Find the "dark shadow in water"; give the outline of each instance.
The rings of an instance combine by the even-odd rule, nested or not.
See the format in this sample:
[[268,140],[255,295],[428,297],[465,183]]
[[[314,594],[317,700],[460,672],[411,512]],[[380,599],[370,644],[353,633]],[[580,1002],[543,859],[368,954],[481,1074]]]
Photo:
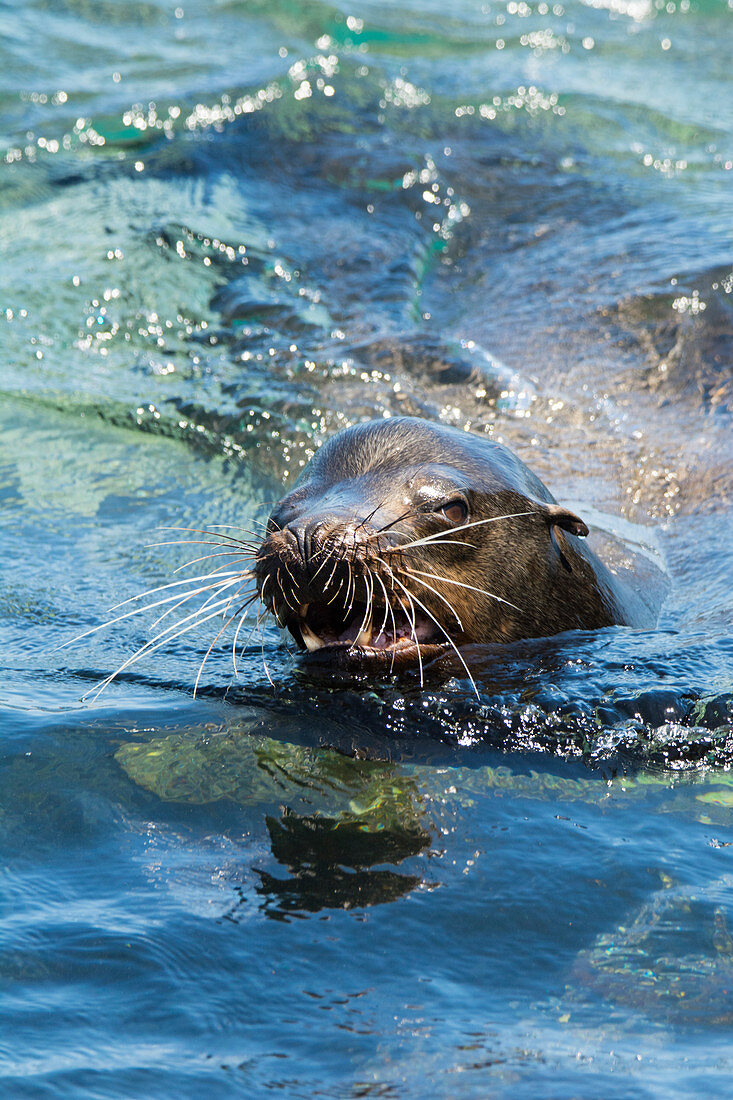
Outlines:
[[288,740],[297,741],[306,735],[348,755],[374,759],[450,761],[457,753],[464,764],[484,750],[574,757],[606,771],[652,765],[686,767],[702,763],[726,766],[733,763],[733,695],[728,691],[704,693],[689,686],[725,659],[724,641],[701,634],[693,637],[671,631],[635,631],[615,628],[596,632],[577,632],[503,645],[471,646],[461,652],[475,679],[477,695],[457,657],[450,652],[425,666],[422,685],[417,670],[382,676],[309,658],[288,669],[276,692],[251,686],[246,692],[228,691],[227,701],[258,706],[277,719]]
[[[733,693],[719,689],[706,693],[689,687],[726,658],[724,639],[659,630],[644,632],[613,628],[596,632],[576,632],[506,645],[473,646],[461,652],[475,679],[477,695],[457,657],[449,653],[425,665],[422,685],[416,669],[378,676],[373,671],[334,667],[333,661],[306,659],[295,664],[275,647],[268,648],[267,659],[277,686],[258,679],[226,690],[222,697],[233,710],[252,708],[253,722],[244,714],[249,732],[312,748],[331,748],[352,758],[388,761],[467,762],[487,751],[541,753],[576,758],[606,771],[651,766],[733,765]],[[119,680],[185,692],[183,682],[166,683],[125,671]],[[197,695],[221,702],[222,688],[213,684],[200,686]],[[97,680],[100,673],[83,670],[82,677]]]
[[390,870],[368,871],[348,871],[338,867],[322,868],[305,868],[298,874],[283,880],[264,872],[258,872],[261,880],[256,892],[265,898],[260,909],[272,919],[285,919],[289,915],[315,913],[325,909],[352,909],[392,902],[406,895],[421,883],[417,876],[402,875]]
[[391,825],[376,832],[366,830],[360,820],[342,821],[324,816],[301,815],[287,809],[279,820],[271,816],[266,817],[273,855],[282,864],[293,870],[305,866],[344,866],[352,868],[362,868],[388,862],[397,863],[429,846],[432,835],[417,821],[395,819]]
[[366,831],[358,821],[346,822],[313,815],[300,815],[286,810],[280,820],[267,815],[266,822],[274,857],[291,872],[289,878],[281,879],[261,870],[256,871],[261,881],[256,892],[265,899],[261,908],[268,916],[275,917],[302,912],[317,912],[323,909],[352,909],[391,902],[408,894],[421,883],[420,877],[387,869],[370,870],[374,865],[384,863],[396,864],[430,846],[431,834],[416,822],[395,820],[391,827],[378,832]]
[[[278,920],[335,909],[353,910],[392,902],[407,895],[424,881],[418,876],[383,867],[373,869],[375,864],[396,864],[428,847],[431,841],[431,833],[412,822],[395,821],[392,827],[376,833],[364,828],[362,824],[316,815],[301,815],[287,809],[279,819],[268,814],[265,818],[273,855],[288,871],[288,877],[281,878],[261,868],[252,868],[259,881],[254,891],[262,900],[259,908],[269,918]],[[222,919],[239,924],[240,913],[248,904],[248,896],[243,886],[234,888],[238,900]]]

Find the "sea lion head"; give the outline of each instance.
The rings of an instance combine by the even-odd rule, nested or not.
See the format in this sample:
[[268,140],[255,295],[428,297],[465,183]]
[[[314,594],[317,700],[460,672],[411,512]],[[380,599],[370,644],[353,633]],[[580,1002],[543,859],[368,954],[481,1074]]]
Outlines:
[[290,490],[274,508],[254,564],[260,598],[302,649],[357,661],[409,662],[472,643],[503,642],[580,627],[606,625],[612,620],[576,537],[589,533],[580,517],[558,506],[542,482],[507,447],[467,432],[414,418],[391,418],[354,425],[327,440]]

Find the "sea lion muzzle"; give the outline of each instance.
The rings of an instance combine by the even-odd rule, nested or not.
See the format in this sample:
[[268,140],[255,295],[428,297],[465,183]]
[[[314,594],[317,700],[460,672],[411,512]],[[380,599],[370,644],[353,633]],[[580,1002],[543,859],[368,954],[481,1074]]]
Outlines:
[[376,509],[355,520],[353,511],[339,514],[327,509],[318,518],[303,516],[279,527],[277,518],[271,518],[270,530],[257,555],[255,569],[261,597],[281,625],[287,628],[299,644],[310,652],[329,646],[339,646],[362,658],[404,655],[416,646],[441,644],[440,627],[414,605],[411,609],[400,587],[398,558],[401,535],[389,532],[398,517],[383,515],[379,525]]

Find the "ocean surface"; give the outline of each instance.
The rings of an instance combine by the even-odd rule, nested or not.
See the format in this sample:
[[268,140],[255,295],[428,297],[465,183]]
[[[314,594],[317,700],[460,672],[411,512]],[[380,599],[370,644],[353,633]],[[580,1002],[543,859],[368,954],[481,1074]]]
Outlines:
[[[733,48],[732,0],[356,0],[352,3],[286,0],[4,0],[0,5],[0,731],[0,1093],[7,1098],[457,1098],[619,1100],[733,1095]],[[668,590],[656,630],[609,629],[465,652],[478,692],[456,660],[398,676],[335,675],[297,660],[265,615],[241,632],[234,669],[231,632],[217,638],[213,618],[126,665],[170,603],[136,616],[114,605],[188,574],[174,569],[208,552],[160,529],[230,524],[253,531],[321,442],[344,424],[407,412],[463,427],[509,444],[592,528],[591,543],[649,567]]]

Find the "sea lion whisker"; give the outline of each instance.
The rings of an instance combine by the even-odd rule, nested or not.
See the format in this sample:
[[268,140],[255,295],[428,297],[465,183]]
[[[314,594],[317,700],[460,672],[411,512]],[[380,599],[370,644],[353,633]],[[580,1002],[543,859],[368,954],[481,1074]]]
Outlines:
[[323,554],[323,559],[321,563],[318,567],[315,573],[311,579],[313,583],[330,559],[327,555]]
[[[346,613],[350,612],[356,592],[355,575],[354,577],[353,563],[344,558],[348,571],[348,583],[344,605],[345,614]],[[349,595],[352,590],[352,584],[353,586],[353,592],[351,596],[351,600],[349,603]]]
[[[233,597],[229,594],[223,595],[227,589],[240,581],[242,577],[237,577],[221,585],[215,584],[203,589],[204,592],[213,589],[211,595],[196,609],[163,630],[157,633],[152,640],[154,641],[174,631],[184,623],[194,620],[190,625],[194,626],[200,615],[209,607],[216,606],[216,615],[227,607]],[[176,609],[194,594],[186,596],[152,623],[149,629],[154,629],[165,616]]]
[[237,549],[231,549],[233,550],[221,551],[214,553],[208,553],[197,558],[188,560],[177,567],[172,571],[174,575],[191,566],[199,562],[218,557],[235,557],[238,562],[247,560],[255,555],[247,554],[236,558],[236,556],[241,552]]
[[[540,514],[535,511],[526,511],[517,513],[507,514],[474,521],[451,528],[444,533],[451,536],[459,531],[507,519],[525,516],[534,516]],[[406,549],[415,546],[424,545],[431,542],[436,542],[449,541],[443,539],[443,532],[437,532],[399,548]]]
[[[266,519],[262,519],[258,517],[251,517],[251,522],[259,527],[261,530],[257,532],[250,531],[244,528],[242,529],[254,535],[258,538],[262,538],[264,533],[265,535],[273,533],[282,532],[283,528],[271,515]],[[276,502],[272,501],[270,502],[260,502],[266,506],[270,506]]]
[[[425,545],[435,541],[440,543],[440,545],[459,545],[472,549],[476,549],[475,545],[466,541],[443,538],[439,539],[433,536],[428,536],[424,538],[417,539],[407,543],[381,549],[379,553],[396,553],[413,548],[412,547]],[[397,533],[402,535],[402,532]]]
[[[417,510],[413,509],[409,509],[393,520],[383,526],[368,536],[368,540],[377,539],[386,532],[403,520],[422,514]],[[379,509],[375,509],[372,515],[378,510]],[[397,533],[402,535],[402,532]]]
[[359,521],[356,525],[354,531],[355,534],[362,529],[369,523],[372,518],[376,513],[381,505],[377,505],[370,513],[363,517]]
[[[278,578],[280,590],[287,605],[293,612],[297,614],[297,610],[290,602],[287,596],[284,585],[279,580],[279,569],[278,571]],[[295,596],[297,585],[293,576],[286,562],[284,560],[281,564],[290,578],[293,585],[292,594]]]
[[[240,605],[240,609],[246,607],[254,603],[259,598],[259,594],[256,589],[245,593],[245,598]],[[232,602],[238,593],[235,593],[229,601]]]
[[249,614],[254,604],[257,593],[242,604],[235,615],[244,612],[241,616],[233,638],[232,649],[232,660],[235,677],[238,677],[238,671],[236,659],[236,651],[237,643],[241,629]]
[[[239,525],[229,524],[207,524],[205,530],[215,533],[218,529],[227,530],[225,529],[240,531],[253,537],[260,538],[259,534],[250,528]],[[265,526],[264,522],[253,518],[253,522],[258,522]],[[233,538],[235,536],[229,536]]]
[[[114,673],[107,677],[98,685],[98,689],[92,697],[92,701],[96,700],[102,692],[124,669],[142,658],[156,651],[176,638],[188,632],[197,623],[193,622],[176,634],[172,634],[153,644],[155,639],[150,640],[133,653],[131,657],[116,669]],[[92,688],[81,696],[82,702],[90,696]],[[212,618],[219,614],[218,610],[207,618]]]
[[255,570],[249,568],[245,568],[238,570],[231,570],[231,566],[249,561],[249,555],[236,557],[231,561],[222,563],[212,568],[209,577],[227,576],[231,573],[243,577],[256,578]]
[[[393,588],[395,583],[399,584],[409,601],[412,612],[412,617],[405,606],[400,596],[395,593],[395,596],[411,628],[411,632],[417,645],[418,640],[416,633],[416,618],[414,606],[409,590],[403,585],[398,580],[389,566],[384,563],[388,571]],[[396,643],[396,623],[394,635]],[[419,651],[419,644],[418,647],[418,656],[420,656]]]
[[335,593],[330,600],[326,601],[326,606],[330,606],[339,596],[343,587],[344,582],[344,578],[342,577],[337,588]]
[[445,603],[456,620],[460,630],[463,631],[463,625],[461,620],[450,601],[436,589],[418,576],[413,572],[407,569],[400,570],[400,572],[421,584],[432,592]]
[[255,555],[256,562],[260,563],[270,558],[277,557],[279,556],[278,551],[275,547],[268,547],[266,544],[262,544],[258,549]]
[[[231,602],[232,595],[222,596],[217,592],[212,594],[199,608],[180,619],[154,636],[152,641],[156,641],[160,638],[175,631],[184,623],[188,622],[189,626],[185,628],[187,630],[193,628],[198,621],[206,621],[210,618],[221,613]],[[208,608],[212,608],[212,614],[205,616],[203,620],[198,620],[201,613]],[[212,600],[216,601],[212,604]]]
[[[366,628],[367,624],[371,619],[374,586],[371,571],[367,566],[364,577],[365,583],[365,611],[356,637],[358,638]],[[353,648],[356,642],[356,638],[350,647]]]
[[[277,581],[278,587],[283,599],[287,606],[294,614],[298,614],[297,609],[289,600],[284,587],[280,579],[279,572],[279,567],[277,573]],[[279,615],[275,611],[275,617],[279,627],[281,625]]]
[[[480,699],[480,695],[477,688],[473,677],[467,665],[458,648],[448,632],[438,620],[418,598],[413,593],[412,597],[421,608],[436,625],[446,638],[448,642],[455,652],[464,668],[470,680],[477,698]],[[408,591],[399,579],[395,577],[396,582],[406,593]]]
[[392,605],[389,599],[386,587],[379,574],[375,574],[379,581],[385,596],[385,616],[377,638],[383,631],[386,623],[387,609],[391,617],[393,636],[395,643],[391,648],[392,649],[390,665],[390,675],[393,671],[396,653],[397,626]]
[[268,667],[264,652],[264,645],[265,641],[264,637],[264,633],[262,629],[262,616],[260,612],[257,617],[256,622],[256,628],[259,628],[261,641],[261,654],[265,673],[270,684],[274,689],[275,685]]
[[414,570],[412,575],[426,576],[436,580],[470,590],[490,597],[513,608],[521,613],[522,609],[509,601],[495,594],[488,591],[469,584],[431,573],[418,570]]
[[[416,613],[412,594],[403,585],[402,587],[407,597],[410,609],[412,613],[408,612],[404,604],[398,595],[397,598],[410,624],[411,634],[414,639],[417,651],[420,679],[420,687],[424,686],[424,674],[422,657],[416,624]],[[399,584],[398,578],[393,578]]]
[[262,584],[259,595],[262,602],[264,611],[273,614],[277,625],[280,629],[282,626],[277,609],[273,599],[272,607],[271,609],[267,607],[265,596],[265,591],[272,578],[272,574],[267,574]]
[[[149,655],[176,638],[181,636],[198,625],[218,616],[221,609],[217,609],[202,620],[196,619],[187,626],[180,630],[175,630],[182,622],[186,622],[191,616],[185,618],[148,641],[134,653],[109,676],[102,681],[92,699],[96,700],[103,690],[125,669],[145,656]],[[91,695],[92,688],[80,698],[84,701]]]
[[235,546],[257,549],[261,535],[257,532],[249,529],[239,528],[248,538],[238,537],[225,534],[216,528],[232,525],[210,525],[201,531],[200,534],[210,535],[213,539],[217,540],[223,545],[232,544]]
[[[386,625],[389,612],[391,610],[386,587],[377,571],[373,575],[380,585],[384,594],[385,600],[385,611],[382,622],[376,635],[377,638],[383,633]],[[396,626],[395,624],[394,633],[396,636]]]
[[254,604],[258,594],[255,592],[247,597],[239,606],[229,620],[229,624],[238,616],[240,616],[233,638],[232,647],[232,660],[234,675],[238,680],[238,670],[236,660],[236,650],[237,642],[242,626],[246,620]]
[[359,542],[357,538],[357,530],[352,531],[352,544],[350,549],[351,559],[351,563],[355,564],[357,555],[357,551],[359,547]]
[[[420,667],[421,687],[423,682],[422,657],[416,632],[416,627],[414,607],[408,590],[401,584],[391,568],[386,562],[382,562],[388,572],[392,587],[393,593],[395,583],[400,584],[400,586],[407,595],[413,610],[412,627],[412,631],[416,644],[418,656],[418,662]],[[390,611],[392,615],[393,631],[393,636],[395,640],[390,667],[390,674],[394,666],[394,662],[396,654],[397,629],[394,614],[390,603]],[[409,615],[400,597],[395,593],[396,598],[409,622]]]
[[[359,531],[369,523],[377,512],[384,506],[385,500],[383,499],[367,515],[362,518],[356,526],[355,531]],[[374,532],[377,534],[380,532]]]
[[225,547],[231,547],[232,553],[240,553],[244,551],[255,558],[258,547],[236,540],[225,542],[215,539],[176,539],[153,542],[144,544],[146,548],[155,548],[167,546],[192,545],[203,546],[211,546],[221,549]]
[[357,594],[357,584],[358,580],[356,571],[354,569],[354,564],[352,560],[349,564],[350,573],[353,578],[353,583],[351,591],[351,596],[345,613],[350,614],[353,609]]
[[[377,538],[386,531],[405,519],[421,514],[420,509],[409,509],[371,534],[368,539]],[[359,526],[360,527],[371,519],[385,504],[386,500],[382,500],[365,519]],[[424,463],[417,467],[413,474],[417,475],[424,467]]]
[[365,608],[357,636],[362,633],[366,625],[370,618],[371,608],[371,604],[373,597],[373,581],[371,579],[369,567],[365,567],[364,579],[365,597]]
[[[249,634],[240,647],[240,652],[244,652],[250,642],[254,633],[258,626],[257,621],[252,626]],[[251,608],[250,606],[242,617],[241,624],[243,624],[247,617]],[[239,672],[235,663],[235,674],[238,678]],[[239,628],[238,626],[237,635],[238,635]]]
[[[190,584],[199,581],[203,581],[211,579],[213,573],[209,572],[205,574],[192,577],[188,577],[146,590],[109,607],[108,610],[113,611],[129,603],[134,602],[161,591],[186,584]],[[223,572],[217,575],[217,580],[223,580],[230,576],[233,578],[242,575],[241,571],[231,571],[231,573]],[[171,599],[176,598],[173,595]],[[154,604],[148,606],[157,606]]]
[[[203,528],[193,528],[178,526],[162,526],[157,528],[157,530],[164,531],[177,531],[185,533],[189,533],[205,535],[209,535],[217,539],[235,543],[239,545],[243,545],[243,540],[230,535],[220,533],[216,530],[217,526],[234,526],[232,525],[208,525]],[[259,537],[256,532],[250,532],[243,528],[236,528],[244,531],[255,538]]]
[[[226,588],[231,587],[231,584],[221,586],[217,586],[215,591],[198,607],[198,613],[204,611],[219,594],[224,592]],[[151,625],[151,630],[168,615],[174,612],[174,611],[191,597],[187,595],[182,598],[179,603],[174,605],[159,616]],[[227,597],[231,602],[244,586],[245,582],[232,594]],[[236,581],[230,583],[237,583]]]
[[324,584],[323,589],[325,593],[328,588],[331,584],[336,570],[339,563],[339,558],[335,555],[333,566],[328,578]]
[[[198,589],[186,594],[176,603],[171,606],[154,620],[151,624],[151,629],[158,625],[164,618],[176,611],[179,607],[190,599],[195,595],[200,595],[205,592],[214,589],[212,593],[199,608],[199,611],[204,610],[217,595],[224,592],[231,584],[229,583],[225,585],[220,585],[216,584]],[[146,610],[151,606],[149,605],[140,609],[142,611]],[[230,583],[236,583],[237,578]]]
[[[193,692],[193,697],[196,697],[198,685],[206,662],[216,642],[224,631],[236,617],[239,612],[238,608],[224,623],[215,636],[205,654],[200,666],[195,682]],[[233,597],[231,597],[227,605],[227,611],[231,604]]]
[[242,543],[224,543],[216,541],[200,539],[201,540],[171,540],[153,543],[146,543],[145,548],[155,548],[169,546],[185,546],[212,547],[212,551],[207,551],[199,558],[192,559],[176,568],[175,573],[196,561],[215,556],[218,552],[222,556],[227,553],[232,556],[239,555],[243,560],[248,559],[253,562],[257,560],[259,547],[248,546]]
[[[59,649],[67,647],[90,635],[124,620],[151,610],[156,607],[177,600],[181,593],[176,593],[172,595],[131,610],[104,622],[58,645],[55,649]],[[211,585],[201,586],[188,594],[186,598],[209,590],[214,587],[221,589],[227,586],[222,583],[226,578],[225,574],[220,580]],[[137,595],[109,609],[114,610],[134,600],[142,597]],[[153,589],[143,595],[151,594],[157,590]],[[206,580],[211,576],[207,573]],[[173,582],[177,584],[185,582]],[[171,586],[160,586],[166,588]],[[192,578],[188,578],[189,583]]]

